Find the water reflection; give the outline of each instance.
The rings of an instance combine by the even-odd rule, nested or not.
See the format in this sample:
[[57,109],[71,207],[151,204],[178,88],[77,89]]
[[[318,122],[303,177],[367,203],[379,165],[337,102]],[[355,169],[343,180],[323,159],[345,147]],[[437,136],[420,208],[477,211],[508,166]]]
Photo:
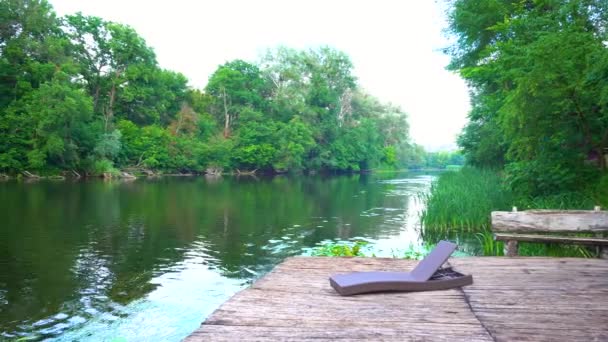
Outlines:
[[288,256],[301,254],[321,241],[365,239],[371,241],[378,255],[389,255],[396,249],[419,244],[418,213],[422,205],[415,195],[428,189],[432,176],[383,175],[304,178],[275,177],[271,179],[235,178],[157,178],[124,183],[95,181],[72,183],[43,182],[32,183],[0,182],[1,223],[0,238],[0,338],[34,337],[38,339],[77,340],[179,340],[196,328],[205,317],[230,296]]

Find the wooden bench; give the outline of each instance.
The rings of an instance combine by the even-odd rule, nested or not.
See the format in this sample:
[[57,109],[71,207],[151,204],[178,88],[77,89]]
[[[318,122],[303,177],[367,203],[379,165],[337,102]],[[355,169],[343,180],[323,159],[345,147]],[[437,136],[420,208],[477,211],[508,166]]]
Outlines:
[[[608,232],[608,211],[603,211],[597,206],[594,211],[576,210],[538,210],[518,211],[514,206],[513,211],[495,211],[491,213],[492,228],[495,240],[505,241],[505,256],[518,256],[518,241],[549,243],[563,243],[598,246],[600,258],[608,259],[608,239],[603,237],[603,233]],[[573,233],[595,233],[596,237],[580,237],[572,236]],[[569,233],[571,236],[542,235],[543,233]]]

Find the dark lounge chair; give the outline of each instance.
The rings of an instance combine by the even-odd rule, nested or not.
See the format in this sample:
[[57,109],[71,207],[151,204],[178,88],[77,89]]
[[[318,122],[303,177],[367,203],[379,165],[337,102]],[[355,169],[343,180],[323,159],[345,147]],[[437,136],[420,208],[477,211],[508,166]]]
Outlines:
[[441,267],[457,247],[457,245],[453,243],[445,241],[440,241],[434,249],[410,272],[357,272],[346,274],[339,274],[330,276],[330,284],[339,294],[345,296],[372,292],[395,291],[425,291],[440,290],[463,286],[472,284],[473,280],[471,275],[464,275],[449,268],[439,269]]

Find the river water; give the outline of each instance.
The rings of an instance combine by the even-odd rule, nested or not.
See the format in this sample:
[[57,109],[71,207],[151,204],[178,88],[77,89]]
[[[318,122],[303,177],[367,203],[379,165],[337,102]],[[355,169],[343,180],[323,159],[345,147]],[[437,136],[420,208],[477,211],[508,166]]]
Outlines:
[[42,181],[31,183],[12,181],[0,182],[0,340],[103,341],[179,341],[193,331],[219,305],[288,256],[310,254],[311,248],[325,242],[366,240],[370,251],[379,256],[395,256],[409,247],[416,249],[421,245],[419,215],[423,205],[417,195],[426,192],[435,176],[420,174],[388,174],[324,177],[222,178],[216,179],[167,177],[126,182],[97,180],[73,182]]

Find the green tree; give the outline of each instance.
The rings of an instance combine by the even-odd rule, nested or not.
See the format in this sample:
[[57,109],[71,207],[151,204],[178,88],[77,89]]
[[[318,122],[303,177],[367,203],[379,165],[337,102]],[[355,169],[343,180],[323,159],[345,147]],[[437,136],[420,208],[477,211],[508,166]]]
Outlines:
[[[40,0],[0,0],[0,170],[14,172],[26,169],[80,169],[89,174],[105,173],[117,167],[151,168],[168,171],[201,171],[206,167],[274,170],[281,172],[305,170],[346,171],[366,170],[382,164],[393,167],[405,159],[413,145],[409,142],[407,116],[398,107],[383,103],[358,89],[352,63],[346,53],[327,47],[301,51],[282,47],[269,52],[258,64],[237,60],[222,64],[210,78],[204,92],[188,88],[184,75],[159,68],[154,52],[134,29],[128,26],[79,13],[58,19],[47,1]],[[602,83],[602,68],[595,70],[596,82]]]
[[221,66],[212,74],[206,87],[206,92],[215,97],[216,101],[213,107],[213,112],[220,122],[224,123],[224,137],[229,137],[234,126],[238,125],[238,119],[241,112],[247,108],[258,110],[264,110],[266,107],[265,99],[267,86],[257,66],[241,60],[236,60],[228,63]]
[[451,68],[459,71],[473,89],[474,97],[471,120],[459,141],[470,162],[488,165],[499,165],[505,160],[511,186],[524,194],[539,195],[578,189],[593,177],[586,160],[595,155],[596,169],[605,170],[606,166],[602,155],[608,141],[607,108],[604,95],[606,91],[605,70],[608,50],[604,44],[607,40],[608,4],[603,0],[575,0],[522,2],[490,0],[478,1],[460,0],[454,2],[450,14],[450,28],[459,40],[450,51],[452,58]]
[[26,1],[9,0],[0,2],[0,65],[0,168],[10,171],[16,171],[27,167],[39,169],[47,166],[62,167],[75,167],[83,154],[80,148],[92,144],[82,130],[90,118],[86,94],[78,90],[78,86],[69,81],[76,76],[77,68],[70,54],[69,42],[59,27],[59,22],[47,1]]
[[234,165],[238,168],[255,169],[270,169],[274,160],[275,160],[277,151],[274,143],[277,130],[277,125],[271,120],[265,120],[263,114],[250,109],[246,109],[241,112],[241,118],[242,122],[235,138],[235,145],[233,152]]
[[79,64],[82,78],[93,99],[95,112],[103,118],[105,132],[111,131],[115,116],[123,117],[142,124],[158,123],[162,120],[166,124],[178,110],[185,95],[186,87],[186,79],[182,75],[158,69],[155,54],[142,37],[131,27],[103,20],[97,17],[85,16],[79,13],[65,18],[64,28],[73,45],[74,55]]
[[315,143],[312,132],[309,126],[304,123],[297,115],[286,124],[281,124],[276,134],[276,140],[277,150],[276,157],[272,165],[275,170],[280,171],[285,171],[289,170],[296,171],[300,170],[304,167],[306,158],[308,154],[313,147]]
[[66,80],[60,80],[65,76],[58,76],[55,80],[41,85],[38,89],[27,96],[24,110],[30,117],[33,128],[31,139],[31,150],[27,153],[29,166],[35,169],[44,168],[48,162],[64,168],[78,168],[81,156],[79,150],[83,142],[84,132],[91,128],[88,124],[92,117],[92,100],[82,89],[76,89]]

